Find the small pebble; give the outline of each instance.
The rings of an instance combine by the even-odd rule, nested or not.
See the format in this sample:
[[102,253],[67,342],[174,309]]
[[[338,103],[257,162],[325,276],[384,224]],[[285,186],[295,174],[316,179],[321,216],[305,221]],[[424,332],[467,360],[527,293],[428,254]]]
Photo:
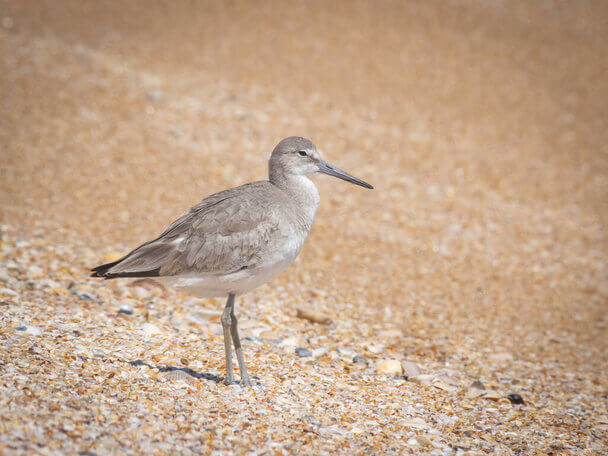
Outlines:
[[33,326],[19,326],[15,328],[16,330],[33,336],[38,336],[42,334],[42,330],[40,328]]
[[146,323],[142,325],[142,330],[145,336],[149,336],[148,337],[153,335],[160,334],[161,330],[155,325],[151,323]]
[[33,265],[28,268],[28,275],[32,278],[40,278],[44,273],[43,269],[36,265]]
[[366,431],[364,429],[358,426],[355,426],[351,428],[351,432],[354,434],[359,435],[357,434],[362,434]]
[[317,358],[322,356],[328,352],[328,349],[324,347],[320,347],[322,348],[319,348],[312,350],[312,354],[314,358]]
[[485,387],[481,381],[477,380],[473,382],[470,387],[471,388],[482,390],[485,390]]
[[411,438],[407,440],[407,444],[411,446],[417,446],[419,445],[417,439],[415,437],[411,437]]
[[301,347],[299,347],[295,349],[295,353],[301,358],[306,357],[312,357],[313,355],[311,351],[309,349]]
[[18,293],[8,288],[4,288],[0,289],[0,294],[11,296],[17,296],[18,294]]
[[484,399],[488,399],[494,401],[498,401],[502,399],[503,397],[501,394],[494,390],[487,390],[480,396],[478,397],[483,397]]
[[517,405],[521,405],[525,403],[523,398],[518,394],[514,393],[507,395],[507,399],[513,404]]
[[42,330],[41,329],[37,327],[31,326],[26,329],[26,334],[29,334],[34,336],[38,336],[42,334]]
[[431,383],[434,387],[447,392],[452,393],[458,391],[458,388],[454,385],[442,378],[435,378]]
[[39,281],[39,282],[42,287],[45,287],[53,289],[62,287],[60,286],[62,285],[58,282],[50,279],[43,279]]
[[86,301],[90,301],[97,302],[99,298],[95,295],[91,294],[87,292],[77,291],[73,291],[72,294],[76,296],[81,300]]
[[513,355],[507,352],[503,352],[499,353],[496,353],[489,356],[489,357],[492,361],[501,362],[511,361],[514,359]]
[[397,376],[402,374],[402,368],[401,363],[397,360],[384,360],[379,362],[376,368],[377,372],[381,374]]
[[331,324],[332,320],[326,315],[320,313],[299,308],[296,308],[296,317],[299,318],[305,319],[309,321],[314,323],[327,324]]
[[366,358],[360,355],[355,355],[352,360],[353,363],[357,363],[368,364],[369,362]]
[[475,388],[471,386],[472,387],[467,388],[466,392],[466,396],[470,398],[477,398],[483,396],[485,392],[485,390],[477,388]]
[[294,348],[298,346],[301,342],[300,338],[295,336],[291,336],[284,339],[279,343],[279,346],[288,348],[294,347]]
[[415,438],[408,440],[408,444],[411,440],[415,440],[417,445],[424,448],[428,448],[433,446],[431,441],[427,438],[423,436],[416,436]]
[[[295,336],[292,336],[278,341],[278,346],[281,347],[283,352],[287,354],[293,354],[298,346],[304,345],[304,341],[300,338]],[[273,343],[272,341],[268,341],[268,343]],[[263,340],[266,342],[266,339]]]
[[152,91],[147,93],[146,96],[150,101],[158,101],[162,100],[163,96],[164,96],[164,92],[160,90],[154,90]]
[[428,374],[417,375],[419,376],[410,377],[409,380],[413,382],[424,385],[431,385],[433,381],[436,378],[432,375]]
[[366,347],[369,352],[373,354],[379,354],[383,352],[384,348],[384,346],[379,344],[367,344]]
[[416,429],[420,429],[422,430],[429,429],[431,426],[422,419],[420,418],[413,418],[413,419],[403,422],[404,426]]
[[421,374],[421,371],[418,365],[415,363],[403,360],[401,363],[405,377],[408,378],[417,376]]

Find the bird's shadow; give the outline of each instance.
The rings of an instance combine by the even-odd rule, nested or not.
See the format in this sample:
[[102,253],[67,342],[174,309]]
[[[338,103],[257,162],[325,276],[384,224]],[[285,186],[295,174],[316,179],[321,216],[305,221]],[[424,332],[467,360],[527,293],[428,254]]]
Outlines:
[[218,383],[222,383],[224,379],[223,377],[214,374],[208,373],[201,373],[187,367],[167,366],[154,366],[145,362],[139,359],[132,361],[126,361],[126,363],[132,366],[136,367],[141,366],[145,366],[151,369],[156,369],[163,373],[167,372],[180,370],[193,377],[198,379],[202,379]]

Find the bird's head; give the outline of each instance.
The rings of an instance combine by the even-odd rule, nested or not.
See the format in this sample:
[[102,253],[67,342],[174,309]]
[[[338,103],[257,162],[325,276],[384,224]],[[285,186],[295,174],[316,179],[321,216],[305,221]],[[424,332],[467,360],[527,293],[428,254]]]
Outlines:
[[372,189],[373,187],[369,184],[337,168],[322,160],[320,153],[312,142],[305,138],[295,136],[286,138],[277,144],[272,153],[269,163],[270,180],[273,181],[273,175],[279,178],[279,176],[298,175],[308,176],[317,173],[327,174],[366,188]]

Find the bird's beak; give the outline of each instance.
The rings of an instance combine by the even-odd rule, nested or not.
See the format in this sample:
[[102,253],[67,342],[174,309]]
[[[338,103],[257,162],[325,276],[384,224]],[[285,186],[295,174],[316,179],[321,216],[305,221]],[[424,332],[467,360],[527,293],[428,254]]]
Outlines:
[[339,178],[346,181],[369,189],[373,189],[373,186],[337,168],[322,160],[319,160],[317,164],[319,172],[325,174]]

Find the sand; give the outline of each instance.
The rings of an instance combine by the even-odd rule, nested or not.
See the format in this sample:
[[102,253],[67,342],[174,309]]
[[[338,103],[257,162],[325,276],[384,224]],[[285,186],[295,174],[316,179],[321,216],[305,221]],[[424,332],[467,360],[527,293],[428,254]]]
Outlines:
[[[608,450],[608,214],[608,8],[603,1],[501,2],[452,0],[417,2],[74,2],[0,1],[0,452],[4,454],[489,454],[605,454]],[[371,192],[325,176],[316,178],[322,203],[300,259],[276,280],[236,300],[246,358],[256,387],[247,390],[221,384],[224,366],[218,300],[200,300],[149,284],[89,279],[87,270],[153,237],[190,206],[215,191],[266,177],[268,155],[279,140],[292,134],[312,138],[327,160],[376,186]],[[332,322],[324,324],[297,317],[299,308]]]

